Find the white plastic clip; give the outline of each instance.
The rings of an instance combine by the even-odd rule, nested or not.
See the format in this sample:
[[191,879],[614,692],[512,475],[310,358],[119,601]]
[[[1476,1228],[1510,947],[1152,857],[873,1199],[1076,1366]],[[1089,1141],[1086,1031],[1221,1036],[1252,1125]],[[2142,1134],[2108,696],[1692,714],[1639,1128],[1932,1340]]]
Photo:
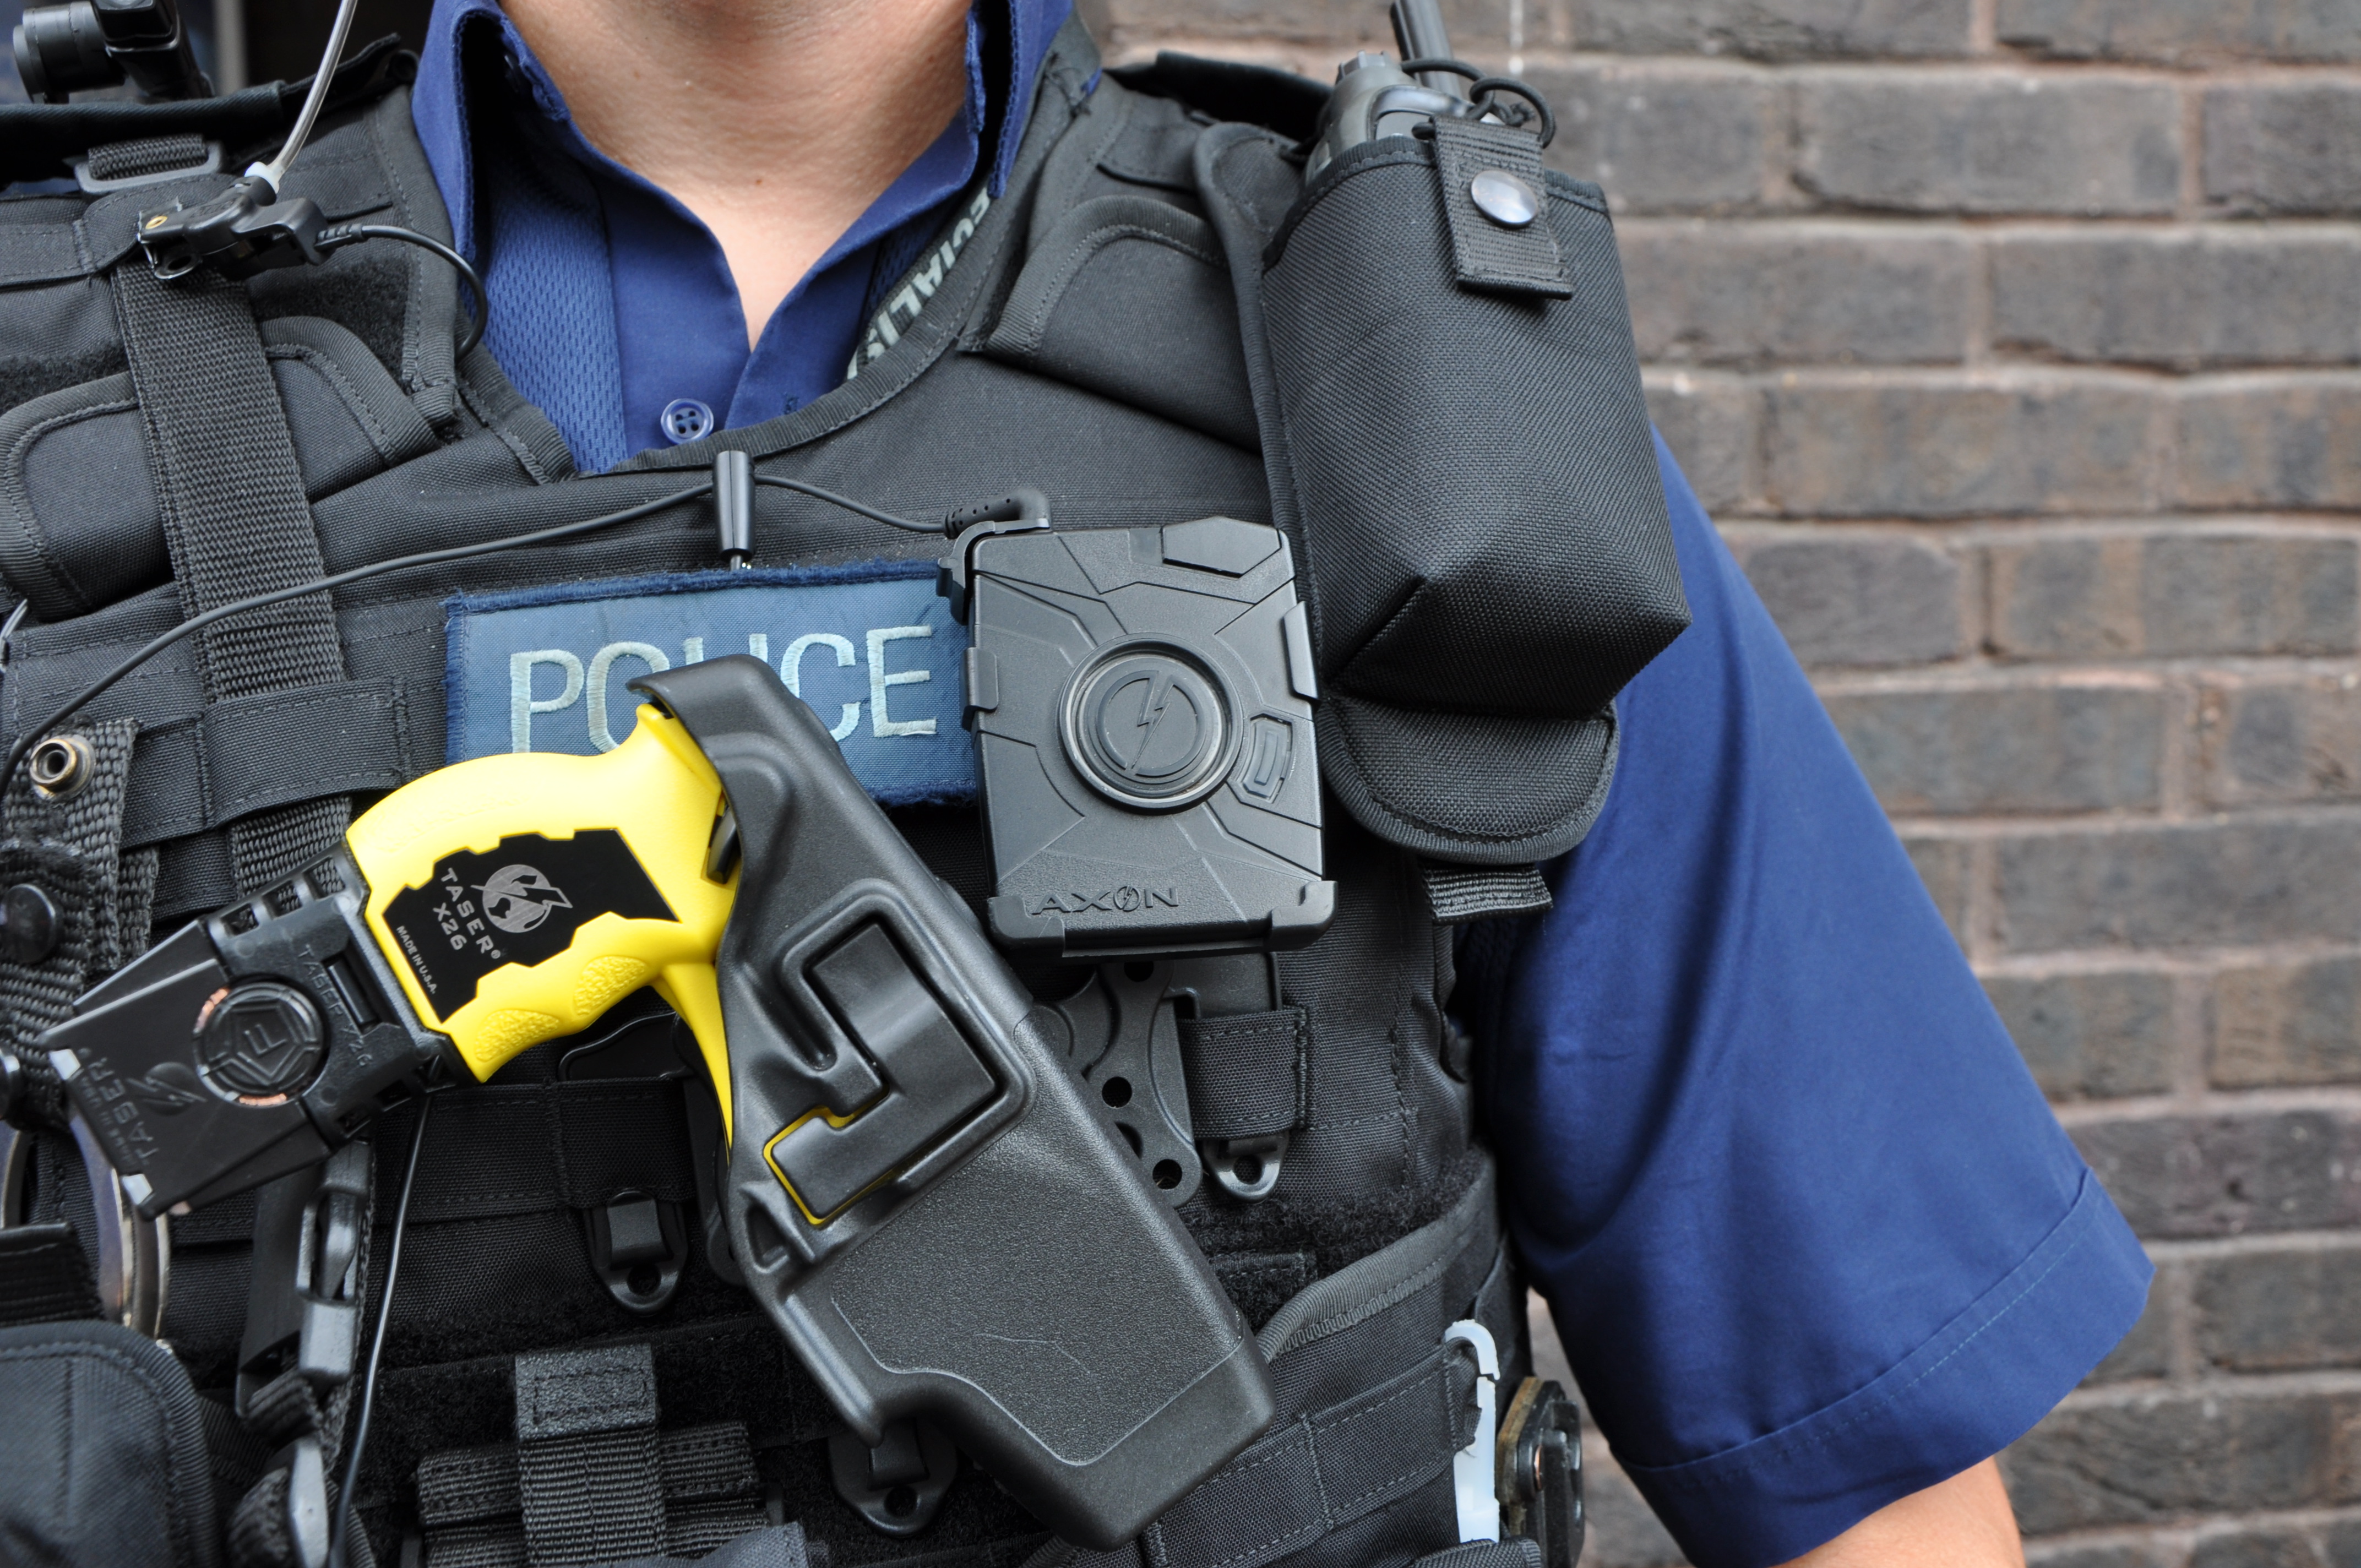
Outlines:
[[1500,1509],[1496,1483],[1497,1388],[1499,1371],[1496,1343],[1487,1328],[1473,1320],[1462,1320],[1447,1328],[1443,1343],[1464,1342],[1474,1350],[1479,1373],[1475,1390],[1478,1412],[1473,1442],[1455,1454],[1453,1464],[1459,1539],[1463,1542],[1500,1540]]

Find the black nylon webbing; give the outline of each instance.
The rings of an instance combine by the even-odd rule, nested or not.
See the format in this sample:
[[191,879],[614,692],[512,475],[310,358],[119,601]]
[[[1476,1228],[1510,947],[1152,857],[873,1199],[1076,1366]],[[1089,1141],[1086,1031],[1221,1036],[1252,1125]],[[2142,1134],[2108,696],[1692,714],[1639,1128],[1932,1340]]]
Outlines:
[[693,1203],[697,1195],[681,1081],[675,1080],[618,1080],[471,1088],[440,1102],[412,1199],[412,1221],[423,1223],[600,1205],[628,1191],[677,1203]]
[[[1570,299],[1574,290],[1546,214],[1549,198],[1537,137],[1519,128],[1474,121],[1438,118],[1433,124],[1434,151],[1456,281],[1467,288]],[[1487,172],[1507,174],[1523,182],[1536,200],[1540,214],[1521,226],[1507,226],[1479,209],[1469,192],[1474,179]]]
[[1453,1454],[1473,1439],[1475,1365],[1464,1347],[1452,1343],[1440,1347],[1408,1371],[1348,1400],[1277,1429],[1251,1446],[1153,1522],[1136,1541],[1111,1552],[1093,1554],[1053,1540],[1027,1562],[1027,1568],[1256,1568],[1299,1551],[1412,1491],[1449,1467]]
[[71,1224],[19,1225],[0,1231],[0,1326],[100,1318],[104,1315],[86,1256]]
[[[128,363],[142,414],[173,568],[186,616],[253,594],[307,582],[324,573],[285,416],[244,287],[205,272],[167,285],[134,256],[112,273]],[[321,594],[231,620],[200,633],[200,656],[210,702],[345,679],[345,666],[331,605]],[[257,892],[313,861],[340,836],[349,818],[349,802],[338,798],[271,808],[232,826],[231,845],[239,888]]]
[[1553,894],[1537,866],[1531,864],[1492,867],[1448,865],[1422,861],[1421,869],[1433,917],[1439,925],[1458,925],[1489,917],[1544,913],[1552,907]]
[[90,148],[86,168],[94,180],[110,181],[147,176],[173,170],[192,170],[207,161],[209,149],[205,138],[194,133],[121,141]]
[[119,856],[121,825],[137,721],[124,718],[90,725],[78,732],[90,747],[89,781],[69,796],[49,800],[34,791],[20,772],[0,799],[0,891],[23,885],[38,889],[56,912],[54,947],[30,963],[0,958],[0,1030],[24,1073],[23,1103],[11,1112],[19,1124],[62,1126],[69,1113],[64,1093],[38,1042],[40,1033],[67,1017],[72,1002],[92,982],[136,955],[145,945],[157,863],[153,851],[129,857]]
[[519,1497],[528,1559],[533,1568],[571,1568],[656,1554],[664,1551],[666,1534],[653,1350],[644,1343],[518,1356],[514,1375]]
[[337,795],[397,788],[415,774],[404,687],[398,681],[379,680],[319,685],[211,703],[195,718],[150,727],[139,738],[137,762],[124,814],[124,842],[137,846],[199,833],[273,806]]
[[1179,1020],[1179,1028],[1194,1133],[1200,1138],[1246,1137],[1284,1133],[1303,1124],[1307,1107],[1308,1014],[1302,1007],[1290,1006],[1261,1014]]

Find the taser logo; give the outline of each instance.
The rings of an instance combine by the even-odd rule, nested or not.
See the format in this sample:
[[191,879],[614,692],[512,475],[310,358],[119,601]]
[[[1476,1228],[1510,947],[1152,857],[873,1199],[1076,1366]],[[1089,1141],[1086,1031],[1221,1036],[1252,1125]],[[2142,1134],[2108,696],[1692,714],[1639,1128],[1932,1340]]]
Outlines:
[[572,903],[544,874],[531,865],[512,864],[502,867],[475,890],[486,917],[500,930],[517,936],[533,930],[546,919],[552,909],[572,909]]

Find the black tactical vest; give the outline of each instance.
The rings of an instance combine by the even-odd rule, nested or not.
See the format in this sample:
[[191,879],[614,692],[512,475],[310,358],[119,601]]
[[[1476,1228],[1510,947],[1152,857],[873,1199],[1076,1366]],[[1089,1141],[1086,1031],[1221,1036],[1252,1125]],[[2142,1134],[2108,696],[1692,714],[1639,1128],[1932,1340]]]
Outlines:
[[[780,418],[588,477],[484,350],[453,362],[459,291],[446,265],[410,247],[370,244],[242,286],[158,284],[133,242],[135,215],[165,192],[201,200],[228,177],[180,172],[220,141],[230,170],[279,134],[294,90],[260,89],[214,104],[48,109],[13,161],[86,157],[84,190],[0,203],[0,582],[26,613],[7,639],[0,730],[12,738],[128,649],[211,603],[428,547],[512,534],[668,494],[728,444],[759,466],[914,516],[1027,484],[1051,497],[1060,527],[1140,526],[1219,514],[1317,528],[1274,499],[1262,453],[1285,419],[1267,363],[1244,351],[1235,269],[1248,218],[1275,227],[1319,93],[1291,78],[1176,60],[1103,78],[1090,40],[1071,24],[1053,49],[1015,176],[956,247],[937,247],[884,302],[844,386]],[[1612,771],[1612,696],[1564,685],[1492,709],[1414,687],[1435,660],[1360,632],[1373,652],[1338,684],[1341,714],[1423,713],[1460,749],[1510,735],[1538,805],[1493,762],[1387,762],[1400,728],[1321,731],[1351,809],[1330,804],[1325,850],[1339,912],[1316,945],[1279,958],[1277,1003],[1239,1029],[1198,1028],[1182,1040],[1198,1132],[1290,1135],[1276,1190],[1246,1202],[1207,1182],[1181,1213],[1270,1356],[1281,1421],[1133,1549],[1159,1568],[1403,1563],[1457,1542],[1450,1456],[1471,1438],[1471,1357],[1444,1331],[1474,1317],[1498,1340],[1504,1390],[1526,1373],[1521,1297],[1472,1117],[1467,1044],[1447,1022],[1455,918],[1531,903],[1531,861],[1580,837]],[[423,1152],[357,1506],[377,1552],[430,1564],[592,1561],[598,1539],[684,1553],[789,1519],[837,1564],[1070,1559],[986,1477],[929,1439],[895,1454],[861,1450],[710,1252],[698,1202],[713,1128],[662,1015],[627,1005],[609,1029],[533,1048],[495,1079],[443,1098]],[[0,999],[23,1071],[6,1225],[72,1220],[102,1287],[112,1253],[94,1244],[93,1185],[32,1041],[77,995],[162,932],[306,864],[366,802],[444,760],[444,601],[453,594],[712,568],[712,531],[687,504],[580,541],[392,575],[175,646],[77,719],[100,775],[69,807],[13,786],[0,850],[0,884],[39,889],[57,929],[6,945]],[[265,1254],[251,1195],[169,1220],[169,1282],[147,1321],[196,1388],[203,1453],[173,1503],[233,1546],[186,1545],[190,1563],[279,1560],[261,1520],[288,1433],[336,1428],[342,1407],[241,1420],[229,1411]],[[449,225],[411,124],[405,58],[379,49],[355,60],[288,184],[337,219],[366,214],[448,239]],[[762,565],[825,565],[939,549],[779,490],[763,491],[754,543]],[[974,809],[920,806],[895,818],[941,876],[979,907],[991,889]],[[653,1373],[596,1415],[542,1420],[588,1347],[629,1347]],[[373,1253],[385,1248],[411,1117],[377,1124]],[[652,1199],[675,1220],[653,1265],[616,1262],[617,1238]],[[1202,189],[1210,157],[1260,159],[1217,203]],[[1422,859],[1444,839],[1477,846],[1455,872]],[[1279,121],[1277,134],[1216,123],[1216,115]],[[1574,219],[1606,233],[1594,192]],[[1620,323],[1620,280],[1599,313]]]

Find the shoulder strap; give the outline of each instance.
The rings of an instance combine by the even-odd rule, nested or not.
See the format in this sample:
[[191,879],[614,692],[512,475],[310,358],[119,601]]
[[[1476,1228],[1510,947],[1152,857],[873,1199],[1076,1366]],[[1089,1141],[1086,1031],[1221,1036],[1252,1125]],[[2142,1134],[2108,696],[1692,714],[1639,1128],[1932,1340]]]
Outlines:
[[[324,570],[289,430],[245,287],[204,272],[175,283],[163,282],[135,252],[112,271],[115,297],[184,616],[192,616],[242,598],[316,579]],[[199,653],[208,703],[344,680],[346,671],[331,604],[324,593],[223,622],[201,633]],[[349,801],[332,797],[267,809],[231,826],[231,850],[238,886],[256,891],[301,867],[335,841],[349,820]]]

